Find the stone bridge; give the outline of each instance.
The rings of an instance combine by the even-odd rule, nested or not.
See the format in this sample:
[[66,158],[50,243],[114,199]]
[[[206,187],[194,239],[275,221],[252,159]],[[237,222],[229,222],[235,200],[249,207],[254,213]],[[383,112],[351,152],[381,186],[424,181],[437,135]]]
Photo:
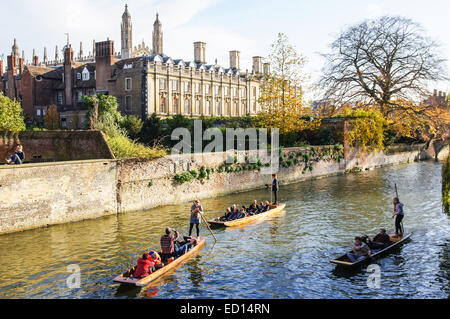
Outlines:
[[436,140],[436,139],[431,141],[428,148],[428,152],[436,161],[441,160],[443,160],[449,156],[450,149],[449,146],[449,139],[445,140]]

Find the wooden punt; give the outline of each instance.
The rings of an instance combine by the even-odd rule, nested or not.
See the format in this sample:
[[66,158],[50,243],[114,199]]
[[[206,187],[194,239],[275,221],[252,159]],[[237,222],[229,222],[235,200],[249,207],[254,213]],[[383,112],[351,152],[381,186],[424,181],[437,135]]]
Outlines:
[[144,287],[164,275],[170,271],[175,269],[179,267],[182,263],[186,261],[191,257],[199,252],[205,245],[206,239],[202,237],[198,237],[198,243],[195,247],[190,250],[185,254],[174,260],[174,261],[144,278],[139,279],[131,277],[123,277],[128,271],[114,278],[113,282],[129,285],[134,285],[140,287]]
[[338,258],[331,261],[331,262],[340,266],[351,268],[352,267],[356,267],[362,265],[371,260],[373,260],[379,257],[383,254],[388,253],[396,247],[400,246],[408,240],[409,240],[412,234],[411,233],[403,235],[403,238],[399,238],[393,237],[395,235],[390,235],[392,244],[383,250],[372,252],[371,255],[359,261],[352,263],[349,259],[346,254]]
[[267,212],[247,217],[232,221],[227,222],[221,221],[218,218],[208,221],[212,226],[221,227],[228,227],[239,226],[263,219],[275,213],[280,212],[284,210],[286,206],[286,204],[280,204],[276,206],[271,206],[271,210],[267,211]]

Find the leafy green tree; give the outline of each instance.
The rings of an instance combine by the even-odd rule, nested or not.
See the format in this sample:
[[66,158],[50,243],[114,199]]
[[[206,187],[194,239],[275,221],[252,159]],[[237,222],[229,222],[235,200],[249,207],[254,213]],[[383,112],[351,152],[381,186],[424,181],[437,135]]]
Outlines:
[[144,121],[142,129],[139,135],[139,140],[143,143],[149,145],[162,138],[163,136],[162,126],[162,122],[160,118],[158,118],[156,114],[152,114],[152,116],[151,116]]
[[262,105],[262,111],[258,116],[259,127],[278,128],[282,134],[293,133],[311,127],[312,122],[303,119],[311,113],[311,109],[305,102],[303,96],[303,86],[305,82],[305,77],[303,73],[303,69],[306,59],[296,51],[296,49],[290,44],[286,35],[279,32],[277,40],[273,45],[269,57],[270,64],[272,68],[272,72],[266,76],[259,101]]
[[98,122],[108,117],[113,121],[118,123],[122,121],[122,117],[118,109],[118,105],[116,97],[111,96],[100,93],[95,95],[83,97],[83,101],[85,105],[88,109],[88,113],[87,115],[90,122],[91,129],[95,129]]
[[19,102],[15,100],[11,100],[11,99],[5,96],[0,91],[0,131],[17,133],[26,129],[26,125],[25,124],[21,106]]
[[140,133],[141,132],[143,127],[143,123],[141,119],[137,118],[136,116],[130,115],[131,116],[126,116],[122,118],[122,120],[120,124],[121,127],[126,130],[129,137],[134,140],[138,138]]
[[44,118],[44,121],[46,125],[46,128],[50,130],[56,130],[60,128],[60,118],[57,110],[57,106],[55,105],[50,105],[48,110]]

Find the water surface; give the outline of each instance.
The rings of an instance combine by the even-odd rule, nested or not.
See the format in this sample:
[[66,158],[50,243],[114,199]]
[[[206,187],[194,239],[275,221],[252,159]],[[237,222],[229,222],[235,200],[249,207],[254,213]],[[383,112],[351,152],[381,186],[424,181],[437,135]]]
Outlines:
[[[235,229],[215,230],[218,241],[216,245],[210,235],[202,252],[176,271],[144,289],[125,288],[113,283],[112,279],[133,264],[139,254],[159,246],[159,239],[167,225],[187,234],[190,204],[163,207],[148,211],[107,217],[99,219],[0,236],[0,298],[271,298],[449,298],[450,265],[449,258],[450,236],[449,216],[442,211],[441,179],[442,164],[428,162],[385,168],[363,173],[339,176],[282,186],[280,199],[287,204],[286,211],[262,222]],[[377,262],[381,269],[381,289],[371,289],[367,287],[368,274],[365,268],[351,273],[337,271],[330,260],[340,255],[351,245],[353,236],[365,234],[373,235],[381,226],[393,230],[391,215],[395,181],[398,185],[401,200],[405,203],[405,229],[413,232],[412,240],[400,249]],[[260,200],[271,199],[269,190],[260,190],[201,201],[210,218],[225,207],[237,203],[249,205],[254,198]],[[66,267],[76,263],[81,269],[81,289],[68,289],[66,282],[69,274]],[[202,228],[203,235],[208,231]]]

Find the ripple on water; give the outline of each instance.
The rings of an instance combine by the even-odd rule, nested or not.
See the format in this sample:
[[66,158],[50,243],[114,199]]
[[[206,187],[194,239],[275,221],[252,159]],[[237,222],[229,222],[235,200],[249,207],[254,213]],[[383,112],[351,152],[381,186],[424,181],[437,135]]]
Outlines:
[[[214,230],[219,242],[214,245],[211,236],[202,252],[176,271],[144,289],[120,287],[111,280],[133,264],[142,253],[159,246],[159,238],[167,226],[173,227],[186,234],[188,230],[186,217],[190,204],[164,207],[149,211],[106,217],[101,219],[0,236],[0,298],[252,298],[432,298],[447,298],[449,294],[450,270],[449,260],[450,228],[449,217],[442,212],[440,190],[441,166],[434,163],[422,163],[387,168],[358,174],[340,176],[283,186],[280,195],[282,201],[287,203],[286,212],[260,222],[240,228]],[[372,235],[381,227],[392,229],[391,209],[395,183],[397,183],[400,196],[405,205],[405,227],[414,233],[412,240],[406,245],[376,262],[381,268],[381,289],[371,289],[367,287],[368,274],[365,268],[352,272],[337,271],[330,261],[350,247],[354,236],[365,234]],[[260,190],[205,200],[203,204],[209,217],[217,216],[227,206],[237,203],[250,204],[254,199],[263,200],[270,198],[269,190]],[[78,264],[81,269],[82,289],[69,289],[66,284],[69,264]],[[22,265],[24,269],[17,269],[16,265]],[[202,228],[202,233],[207,234],[206,228]]]

